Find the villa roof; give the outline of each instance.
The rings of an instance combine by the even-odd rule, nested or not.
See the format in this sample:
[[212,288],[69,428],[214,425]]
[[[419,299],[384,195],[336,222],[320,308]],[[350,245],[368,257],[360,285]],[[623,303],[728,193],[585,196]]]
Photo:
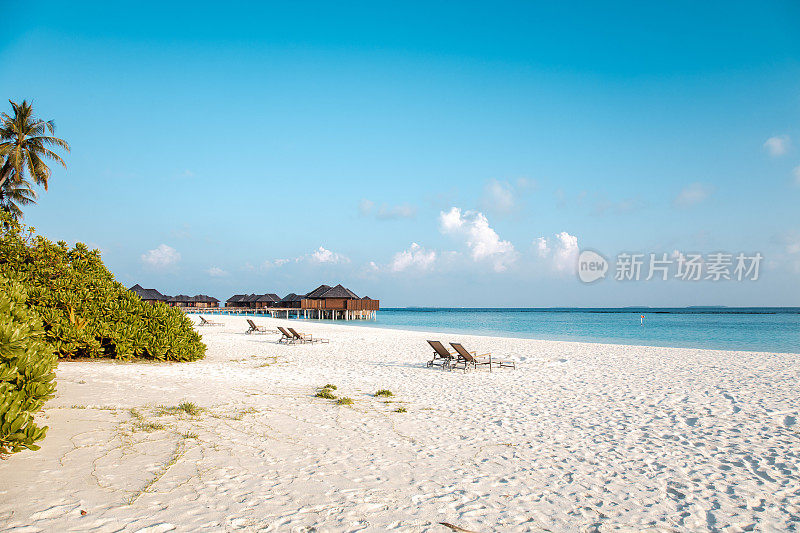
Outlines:
[[339,284],[334,287],[329,289],[320,296],[322,298],[333,298],[356,299],[360,298],[354,293],[340,284]]
[[327,285],[323,284],[318,287],[305,295],[308,298],[319,298],[327,291],[331,289],[331,287]]
[[138,284],[137,284],[128,289],[129,290],[137,294],[142,300],[147,300],[166,301],[170,298],[153,289],[146,289],[142,287]]
[[213,297],[206,295],[200,295],[193,296],[183,295],[177,295],[168,299],[173,302],[195,302],[212,303],[216,303],[220,301]]
[[268,293],[266,294],[260,295],[256,301],[261,302],[278,302],[281,300],[280,297],[273,293]]
[[367,296],[364,296],[360,299],[365,300],[372,300],[371,298]]
[[241,294],[237,294],[232,296],[226,301],[230,303],[240,302],[246,295]]
[[292,302],[299,301],[303,299],[303,296],[298,295],[294,293],[290,293],[282,299],[279,301],[284,302]]

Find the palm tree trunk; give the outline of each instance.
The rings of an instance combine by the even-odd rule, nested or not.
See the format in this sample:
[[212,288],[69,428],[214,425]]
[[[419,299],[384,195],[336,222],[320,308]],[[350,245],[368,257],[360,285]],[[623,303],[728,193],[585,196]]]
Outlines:
[[5,183],[10,176],[12,171],[13,171],[13,167],[6,162],[0,170],[0,191]]

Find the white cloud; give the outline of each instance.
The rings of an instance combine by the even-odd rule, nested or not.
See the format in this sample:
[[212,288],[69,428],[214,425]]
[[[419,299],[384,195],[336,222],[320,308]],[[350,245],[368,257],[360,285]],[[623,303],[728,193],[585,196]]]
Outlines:
[[440,228],[442,232],[463,236],[470,251],[472,259],[476,261],[488,260],[492,263],[495,271],[500,272],[505,271],[516,258],[516,254],[512,242],[501,240],[495,230],[490,227],[487,219],[481,212],[469,211],[462,212],[460,208],[454,207],[447,212],[440,212]]
[[227,275],[228,273],[224,270],[218,267],[214,266],[212,266],[206,271],[210,276],[215,277],[222,277]]
[[681,208],[687,208],[698,204],[709,198],[714,191],[714,187],[697,182],[691,184],[686,187],[677,195],[673,201],[673,206]]
[[342,263],[347,263],[351,260],[345,256],[331,251],[321,246],[310,255],[310,260],[319,263],[331,263],[335,264]]
[[500,181],[496,179],[491,179],[486,183],[480,203],[482,209],[500,214],[509,214],[520,208],[520,199],[526,194],[534,190],[537,186],[537,181],[526,178],[518,178],[513,185],[507,181]]
[[763,146],[771,156],[776,157],[781,156],[787,153],[791,144],[791,141],[788,135],[782,135],[780,136],[773,136],[766,140]]
[[798,166],[793,169],[794,184],[800,186],[800,166]]
[[436,252],[432,250],[428,250],[413,242],[408,249],[395,254],[388,268],[392,272],[401,272],[412,268],[420,270],[427,270],[431,268],[436,260]]
[[487,210],[494,210],[500,213],[509,213],[515,209],[516,205],[515,194],[511,185],[507,182],[501,182],[495,179],[491,179],[486,185],[484,189],[484,194],[481,203],[482,207]]
[[376,209],[376,205],[373,201],[366,199],[362,199],[359,203],[359,213],[363,216],[371,216],[374,214],[375,218],[381,220],[390,220],[412,218],[416,216],[417,211],[417,207],[407,204],[403,204],[392,206],[383,204]]
[[578,242],[577,237],[566,232],[562,231],[549,241],[544,237],[537,238],[534,242],[540,258],[549,258],[551,267],[558,272],[574,272],[577,266],[577,261],[579,253]]
[[144,264],[152,268],[160,270],[169,268],[181,260],[181,254],[171,247],[165,244],[162,244],[154,249],[148,251],[141,255],[141,259]]
[[548,256],[550,252],[549,246],[546,237],[538,237],[534,243],[537,249],[538,256],[543,258]]
[[[292,261],[289,259],[277,259],[273,260],[265,260],[261,265],[261,270],[268,270],[274,268],[280,267],[287,263]],[[294,261],[299,261],[303,258],[298,258]]]
[[407,204],[402,204],[395,206],[381,206],[381,207],[376,214],[376,218],[385,220],[412,218],[416,216],[417,208]]
[[359,203],[359,211],[361,215],[366,216],[370,215],[374,206],[374,202],[367,199],[362,199]]

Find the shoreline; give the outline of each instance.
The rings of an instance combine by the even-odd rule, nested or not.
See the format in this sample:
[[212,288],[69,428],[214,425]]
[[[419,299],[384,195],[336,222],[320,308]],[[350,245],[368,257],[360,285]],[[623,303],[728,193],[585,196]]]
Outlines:
[[[291,326],[331,340],[330,344],[285,346],[276,344],[277,335],[244,335],[244,317],[217,317],[225,326],[198,328],[209,348],[206,359],[190,363],[126,363],[74,361],[58,366],[58,395],[46,404],[40,421],[51,427],[40,451],[19,453],[0,463],[0,523],[48,530],[147,531],[235,530],[300,531],[313,527],[326,531],[381,530],[448,531],[437,523],[448,522],[473,531],[571,531],[588,528],[712,531],[738,528],[789,529],[800,507],[796,453],[796,422],[800,414],[799,355],[772,357],[765,353],[649,347],[434,333],[442,342],[461,341],[467,349],[518,361],[517,369],[448,372],[423,367],[431,352],[424,340],[432,333],[320,322],[255,318],[258,324]],[[337,384],[336,394],[354,399],[352,407],[313,396],[326,383]],[[192,404],[200,410],[192,416],[178,406]],[[374,396],[380,388],[394,392],[389,399]]]

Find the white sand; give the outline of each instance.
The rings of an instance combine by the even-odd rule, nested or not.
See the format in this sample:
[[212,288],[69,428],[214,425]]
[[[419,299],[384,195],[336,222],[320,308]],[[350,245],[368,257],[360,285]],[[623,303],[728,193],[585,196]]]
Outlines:
[[[653,348],[446,335],[302,322],[299,329],[332,339],[328,345],[286,346],[275,344],[276,335],[244,335],[244,318],[218,318],[226,327],[201,329],[209,350],[204,362],[173,364],[94,362],[60,363],[57,394],[37,419],[51,427],[41,451],[19,453],[0,463],[0,529],[14,531],[387,531],[450,531],[437,523],[448,522],[473,531],[546,531],[615,530],[694,531],[791,530],[800,528],[800,498],[798,412],[800,355]],[[465,373],[424,368],[430,352],[424,339],[461,340],[470,348],[520,360],[519,368]],[[329,382],[338,385],[338,393],[355,399],[353,408],[313,397],[316,388]],[[174,406],[186,399],[205,408],[198,416],[159,414],[158,405]],[[389,404],[371,394],[384,387],[397,394]],[[145,430],[136,422],[163,424],[164,429]],[[257,318],[258,323],[274,325],[284,322]]]

